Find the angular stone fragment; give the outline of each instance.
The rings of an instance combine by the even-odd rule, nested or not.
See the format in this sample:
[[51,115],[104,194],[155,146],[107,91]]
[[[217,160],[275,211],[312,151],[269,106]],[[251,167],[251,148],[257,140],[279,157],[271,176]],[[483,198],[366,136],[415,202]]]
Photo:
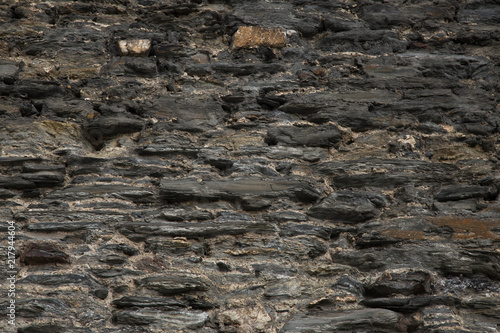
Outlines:
[[147,39],[137,39],[133,40],[124,40],[118,41],[118,44],[120,55],[125,56],[129,55],[130,56],[147,56],[151,48],[151,41]]
[[169,202],[180,202],[194,200],[208,200],[212,201],[219,200],[235,201],[247,196],[261,196],[265,198],[275,198],[285,196],[298,201],[305,202],[314,202],[319,197],[319,193],[307,183],[293,180],[267,180],[256,178],[238,178],[236,179],[229,179],[208,181],[200,183],[196,180],[191,179],[171,180],[166,179],[162,181],[160,189],[160,194],[163,199]]
[[377,296],[390,296],[394,294],[400,294],[405,296],[422,294],[430,292],[431,288],[431,277],[429,273],[424,271],[411,271],[403,273],[393,273],[387,272],[383,274],[371,285],[365,288],[367,294]]
[[24,253],[21,256],[20,261],[28,265],[36,264],[55,263],[69,263],[69,256],[64,252],[60,250],[57,246],[50,244],[46,244],[30,243]]
[[285,34],[278,28],[272,28],[272,29],[253,26],[240,26],[236,32],[233,36],[233,46],[236,48],[254,47],[265,46],[269,47],[280,48],[284,47],[285,43]]
[[158,291],[161,295],[168,296],[192,292],[201,291],[205,291],[209,289],[207,283],[200,278],[181,275],[165,275],[163,276],[155,276],[146,278],[139,280],[135,280],[135,283],[139,286],[152,290]]
[[365,192],[358,192],[346,190],[332,193],[318,204],[312,207],[309,211],[309,215],[316,218],[341,221],[349,223],[356,223],[365,221],[379,216],[381,212],[377,207],[382,207],[386,205],[386,200],[381,196],[373,193]]

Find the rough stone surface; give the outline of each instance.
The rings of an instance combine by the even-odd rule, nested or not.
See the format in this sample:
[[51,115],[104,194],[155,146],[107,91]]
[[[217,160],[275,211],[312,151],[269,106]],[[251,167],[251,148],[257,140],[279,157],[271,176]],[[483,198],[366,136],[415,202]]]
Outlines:
[[[370,0],[224,0],[0,0],[0,254],[0,331],[11,333],[142,333],[413,332],[500,332],[500,97],[500,4],[491,0],[380,1]],[[8,324],[10,277],[15,276],[15,326]]]
[[285,44],[285,36],[281,29],[277,28],[272,29],[252,26],[240,26],[236,32],[233,36],[233,45],[235,48],[256,47],[263,46],[279,48],[283,47]]

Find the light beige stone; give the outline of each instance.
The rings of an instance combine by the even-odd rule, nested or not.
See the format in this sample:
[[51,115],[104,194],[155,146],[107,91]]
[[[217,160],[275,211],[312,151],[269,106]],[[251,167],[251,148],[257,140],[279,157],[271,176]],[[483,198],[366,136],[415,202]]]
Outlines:
[[151,48],[151,41],[146,39],[138,39],[134,40],[122,40],[118,42],[119,49],[121,55],[140,56],[147,56]]

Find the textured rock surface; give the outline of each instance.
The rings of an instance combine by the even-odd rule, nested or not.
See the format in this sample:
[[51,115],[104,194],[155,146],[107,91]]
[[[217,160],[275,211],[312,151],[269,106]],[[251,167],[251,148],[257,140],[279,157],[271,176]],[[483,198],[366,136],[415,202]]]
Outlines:
[[9,225],[16,225],[16,327],[7,324],[8,284],[0,284],[0,328],[15,333],[305,332],[499,332],[500,328],[500,99],[500,31],[500,5],[495,1],[254,0],[154,0],[11,1],[0,2],[0,208],[1,254],[0,277],[4,282],[12,273],[7,264]]

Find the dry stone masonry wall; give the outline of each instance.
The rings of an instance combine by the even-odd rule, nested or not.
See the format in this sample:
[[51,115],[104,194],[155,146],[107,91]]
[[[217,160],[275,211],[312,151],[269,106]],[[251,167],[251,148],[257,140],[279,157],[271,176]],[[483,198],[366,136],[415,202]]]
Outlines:
[[[494,0],[328,0],[190,0],[9,0],[0,2],[0,228],[2,232],[0,310],[2,331],[19,333],[260,332],[497,332],[500,328],[500,127],[500,4]],[[8,229],[16,225],[16,326],[8,324]]]

